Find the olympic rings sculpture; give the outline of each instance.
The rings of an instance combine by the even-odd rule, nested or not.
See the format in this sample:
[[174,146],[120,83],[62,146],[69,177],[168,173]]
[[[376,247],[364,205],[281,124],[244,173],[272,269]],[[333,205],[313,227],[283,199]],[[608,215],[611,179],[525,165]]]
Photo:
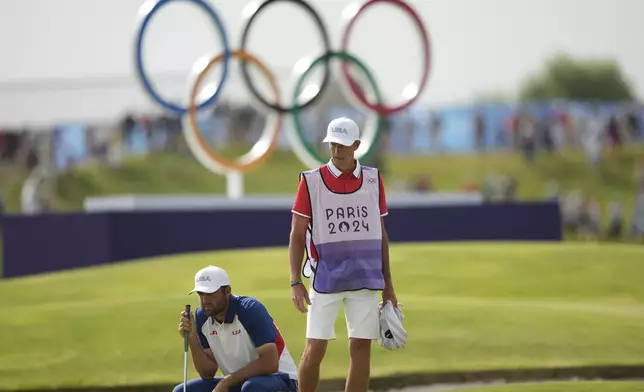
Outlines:
[[[386,117],[404,110],[416,101],[426,87],[431,67],[431,49],[429,35],[423,21],[414,8],[402,0],[367,0],[359,7],[353,6],[343,33],[339,52],[332,50],[328,31],[317,11],[304,0],[264,0],[261,4],[251,3],[252,11],[249,15],[242,33],[239,49],[231,51],[225,26],[217,11],[204,0],[150,0],[140,8],[141,22],[135,39],[135,62],[136,74],[144,90],[156,103],[169,112],[182,116],[184,136],[190,149],[198,161],[212,172],[219,174],[247,172],[262,163],[275,148],[284,114],[292,114],[295,126],[286,133],[296,155],[305,165],[314,168],[329,160],[320,156],[315,148],[309,145],[305,137],[300,112],[317,101],[330,83],[330,60],[339,59],[342,63],[341,71],[345,83],[340,83],[342,92],[349,101],[368,113],[367,123],[364,128],[361,146],[357,152],[358,159],[368,157],[377,145]],[[196,5],[207,14],[220,36],[223,52],[212,59],[202,69],[197,69],[187,108],[166,100],[155,89],[145,70],[142,52],[145,31],[155,13],[172,1],[185,1]],[[393,106],[385,106],[374,77],[363,62],[348,52],[349,37],[357,20],[368,8],[381,3],[390,4],[398,7],[413,19],[421,37],[423,48],[423,71],[415,95],[404,102]],[[282,97],[273,74],[265,64],[246,50],[249,33],[253,23],[261,12],[280,2],[287,2],[301,7],[313,18],[322,38],[324,53],[317,57],[298,78],[290,107],[283,106]],[[253,97],[269,111],[266,126],[259,140],[247,154],[233,161],[224,158],[215,153],[204,139],[198,123],[197,111],[216,103],[227,80],[230,59],[239,60],[244,81]],[[324,76],[318,91],[304,103],[298,102],[306,79],[317,66],[324,65]],[[213,67],[222,62],[222,72],[217,86],[208,97],[198,102],[199,88],[205,76]],[[263,97],[253,83],[248,70],[249,64],[257,67],[269,83],[273,101]],[[371,88],[371,96],[350,75],[350,64],[362,72]]]

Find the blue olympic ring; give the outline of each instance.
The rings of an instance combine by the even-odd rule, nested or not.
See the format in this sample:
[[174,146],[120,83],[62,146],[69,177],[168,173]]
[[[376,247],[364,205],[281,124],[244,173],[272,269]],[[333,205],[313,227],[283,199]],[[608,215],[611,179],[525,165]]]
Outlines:
[[[142,47],[145,30],[154,14],[162,7],[166,4],[176,0],[156,0],[156,3],[145,13],[137,34],[135,49],[136,70],[137,74],[145,89],[152,98],[165,109],[182,115],[188,112],[189,108],[180,106],[167,101],[154,89],[151,82],[145,73],[142,56]],[[220,35],[224,53],[223,68],[218,87],[208,99],[204,100],[197,108],[200,109],[213,103],[218,97],[227,78],[228,70],[231,57],[228,40],[225,27],[221,19],[215,10],[205,0],[180,0],[189,2],[201,7],[202,10],[206,12],[214,24]]]

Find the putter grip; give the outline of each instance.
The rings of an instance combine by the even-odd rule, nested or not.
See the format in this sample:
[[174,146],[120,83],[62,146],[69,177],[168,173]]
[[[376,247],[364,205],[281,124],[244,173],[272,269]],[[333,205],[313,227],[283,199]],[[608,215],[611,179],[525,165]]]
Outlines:
[[[188,352],[189,332],[184,334],[184,351],[187,352]],[[191,305],[187,304],[186,306],[185,304],[185,312],[187,316],[188,319],[190,319]]]

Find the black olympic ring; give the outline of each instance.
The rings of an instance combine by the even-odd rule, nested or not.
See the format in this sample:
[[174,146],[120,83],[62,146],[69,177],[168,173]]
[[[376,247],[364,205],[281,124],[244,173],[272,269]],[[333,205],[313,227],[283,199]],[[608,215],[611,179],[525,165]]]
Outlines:
[[[248,43],[248,37],[251,26],[259,14],[268,7],[279,2],[288,2],[303,7],[308,14],[313,17],[315,24],[321,33],[325,54],[332,51],[331,44],[328,31],[322,19],[314,8],[304,0],[265,0],[251,15],[243,29],[240,46],[240,51],[245,51]],[[239,62],[244,80],[252,94],[264,105],[280,113],[289,113],[296,109],[301,110],[309,106],[319,99],[322,95],[323,90],[327,89],[331,74],[329,64],[331,58],[327,58],[324,63],[324,75],[319,89],[315,95],[306,102],[300,105],[296,102],[290,108],[279,105],[279,103],[271,103],[263,97],[253,83],[252,79],[249,74],[247,62]]]

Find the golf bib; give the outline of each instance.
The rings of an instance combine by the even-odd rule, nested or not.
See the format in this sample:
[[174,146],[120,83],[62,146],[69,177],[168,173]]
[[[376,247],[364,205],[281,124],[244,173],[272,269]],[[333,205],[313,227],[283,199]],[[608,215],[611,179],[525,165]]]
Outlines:
[[310,235],[318,256],[314,271],[313,288],[320,293],[331,293],[364,289],[379,290],[384,289],[384,278],[382,272],[382,234],[379,201],[379,177],[377,169],[363,166],[361,174],[362,184],[356,192],[345,194],[335,193],[327,187],[318,169],[303,173],[310,196],[312,216],[310,230]]

